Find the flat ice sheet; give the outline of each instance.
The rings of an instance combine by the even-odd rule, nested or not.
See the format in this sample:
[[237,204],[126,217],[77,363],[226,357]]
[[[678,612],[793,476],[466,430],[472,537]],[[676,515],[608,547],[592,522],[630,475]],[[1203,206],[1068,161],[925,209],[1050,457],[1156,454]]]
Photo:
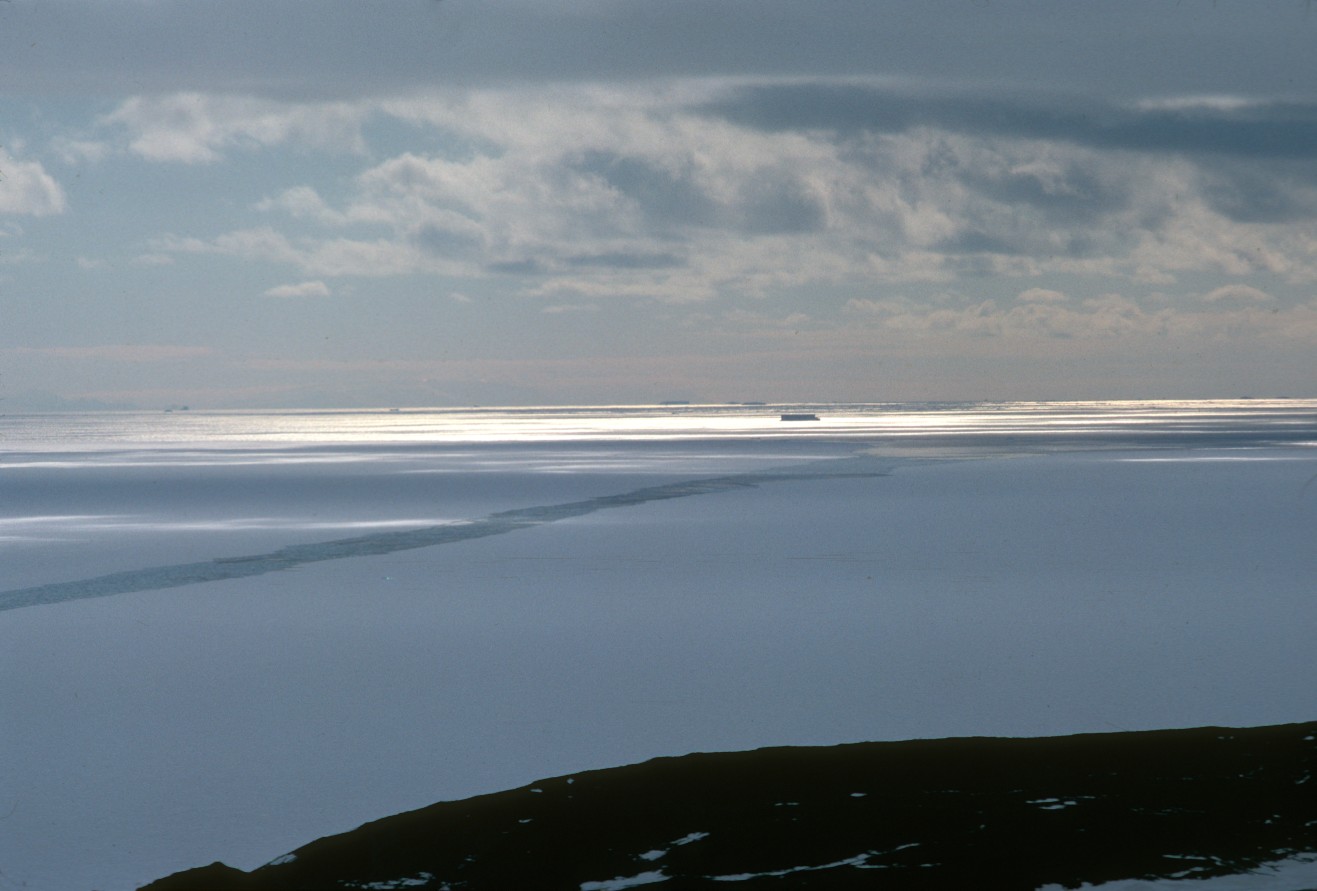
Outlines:
[[[1112,450],[959,461],[862,458],[873,476],[828,476],[858,449],[763,442],[683,450],[670,462],[658,446],[634,446],[625,461],[568,459],[563,446],[535,446],[536,461],[448,479],[450,497],[391,483],[339,499],[301,465],[265,466],[255,486],[274,489],[287,514],[334,526],[402,516],[430,523],[584,500],[697,478],[810,466],[816,473],[588,511],[494,535],[384,554],[307,563],[266,574],[0,612],[0,887],[116,890],[216,859],[248,869],[319,836],[409,808],[518,785],[532,779],[693,751],[956,735],[1030,735],[1212,724],[1251,725],[1312,719],[1317,562],[1317,454],[1311,448]],[[341,537],[322,528],[225,531],[203,536],[170,524],[170,497],[159,496],[157,529],[81,532],[104,537],[85,566],[28,562],[16,587]],[[258,496],[226,469],[224,485],[179,494],[175,512],[215,520],[242,514],[217,502]],[[393,468],[432,483],[453,471],[411,466]],[[123,555],[112,544],[141,536]],[[77,513],[66,503],[46,516]]]

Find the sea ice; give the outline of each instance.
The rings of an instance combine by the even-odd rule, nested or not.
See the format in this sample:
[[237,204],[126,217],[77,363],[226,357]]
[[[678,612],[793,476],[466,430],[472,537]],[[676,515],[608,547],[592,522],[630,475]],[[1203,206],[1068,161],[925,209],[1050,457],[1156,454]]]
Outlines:
[[580,891],[622,891],[629,888],[659,883],[667,881],[668,877],[660,871],[648,871],[629,877],[620,877],[608,880],[596,881],[588,881],[580,883]]
[[[469,446],[429,466],[423,453],[356,447],[346,461],[256,461],[241,473],[218,456],[184,467],[30,467],[24,484],[6,468],[5,536],[4,591],[82,582],[94,577],[324,544],[326,524],[472,521],[505,511],[589,502],[679,482],[811,464],[818,473],[558,515],[505,533],[334,561],[301,562],[261,574],[0,612],[0,869],[8,882],[40,891],[100,888],[115,891],[218,858],[247,870],[317,837],[416,806],[519,786],[540,778],[687,752],[958,735],[1035,735],[1212,724],[1241,726],[1311,719],[1317,512],[1317,450],[1264,449],[1276,461],[1126,460],[1212,457],[1212,452],[1106,450],[963,461],[869,459],[885,476],[828,477],[828,467],[854,449],[764,442],[698,446]],[[261,516],[294,518],[292,525],[229,523]]]
[[[1080,886],[1080,891],[1310,891],[1317,886],[1317,860],[1310,858],[1295,858],[1263,864],[1251,872],[1218,877],[1147,880],[1133,879],[1094,884],[1086,883]],[[1061,885],[1050,884],[1039,887],[1036,891],[1066,891]]]

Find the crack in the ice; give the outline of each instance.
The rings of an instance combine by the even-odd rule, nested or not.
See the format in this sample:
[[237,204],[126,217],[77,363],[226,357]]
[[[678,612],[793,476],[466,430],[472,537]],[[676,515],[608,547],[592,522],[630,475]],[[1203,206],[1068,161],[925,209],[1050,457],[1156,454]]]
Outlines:
[[836,471],[808,469],[770,473],[750,473],[677,482],[578,501],[497,512],[476,520],[325,541],[285,546],[269,553],[217,558],[211,560],[122,571],[86,579],[52,583],[0,592],[0,611],[85,599],[180,587],[193,584],[255,576],[317,562],[363,556],[373,556],[497,535],[589,514],[601,510],[636,506],[644,503],[755,487],[764,483],[812,479],[866,478],[886,475],[887,467],[875,467],[863,458],[830,460],[829,465],[863,462],[864,469]]

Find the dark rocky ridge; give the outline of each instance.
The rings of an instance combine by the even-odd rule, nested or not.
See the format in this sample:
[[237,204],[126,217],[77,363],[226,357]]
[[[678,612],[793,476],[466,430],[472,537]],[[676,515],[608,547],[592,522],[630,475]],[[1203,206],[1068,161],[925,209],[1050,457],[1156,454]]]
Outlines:
[[514,790],[431,806],[369,823],[348,833],[320,839],[249,874],[218,864],[173,875],[146,886],[151,891],[313,889],[325,888],[588,889],[594,883],[661,872],[663,889],[737,888],[1034,889],[1051,882],[1069,887],[1127,878],[1204,877],[1245,871],[1263,863],[1317,850],[1317,722],[1245,729],[1208,728],[1021,739],[977,738],[767,749],[741,753],[697,754],[550,779]]

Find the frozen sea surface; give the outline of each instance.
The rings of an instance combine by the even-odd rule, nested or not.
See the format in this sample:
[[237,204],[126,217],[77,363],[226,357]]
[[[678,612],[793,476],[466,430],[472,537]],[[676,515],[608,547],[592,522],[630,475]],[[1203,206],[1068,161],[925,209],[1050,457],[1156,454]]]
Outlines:
[[[1317,549],[1317,405],[1285,404],[817,408],[824,423],[790,427],[745,410],[598,413],[321,415],[55,416],[9,420],[0,472],[0,888],[119,889],[216,859],[249,869],[310,839],[426,803],[504,789],[538,778],[693,751],[959,735],[1024,735],[1312,720]],[[188,584],[190,566],[242,568]]]
[[[1085,883],[1077,891],[1310,891],[1317,886],[1317,861],[1310,856],[1262,864],[1248,873],[1222,877],[1145,880],[1135,879],[1101,883],[1096,885]],[[1036,891],[1067,891],[1059,885],[1044,885]]]

